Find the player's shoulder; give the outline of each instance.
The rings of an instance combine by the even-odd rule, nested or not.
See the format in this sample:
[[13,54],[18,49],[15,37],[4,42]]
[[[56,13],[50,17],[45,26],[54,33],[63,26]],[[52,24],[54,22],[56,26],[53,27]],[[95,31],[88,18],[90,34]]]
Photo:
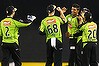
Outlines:
[[93,21],[90,23],[92,23],[96,24],[97,23]]
[[96,24],[93,20],[91,23],[95,25],[97,25],[97,22]]
[[9,21],[11,19],[9,18],[4,18],[0,21],[2,22],[5,21]]
[[59,18],[61,17],[55,15],[52,17]]
[[42,22],[46,20],[47,19],[49,18],[47,17],[46,17],[42,19]]
[[44,17],[43,21],[50,19],[56,18],[54,19],[61,18],[58,16],[49,16],[45,18]]
[[60,18],[60,17],[55,15],[53,16],[48,16],[48,18]]
[[54,16],[52,17],[61,18],[58,16]]

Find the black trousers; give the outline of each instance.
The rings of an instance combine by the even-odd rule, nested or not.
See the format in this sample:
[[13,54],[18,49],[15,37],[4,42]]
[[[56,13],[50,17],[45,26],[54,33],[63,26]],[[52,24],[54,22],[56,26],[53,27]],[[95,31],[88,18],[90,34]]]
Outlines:
[[69,43],[70,50],[69,59],[69,66],[81,66],[80,53],[79,55],[80,49],[80,48],[78,44],[77,43],[77,38],[70,38]]
[[77,56],[76,54],[77,58],[76,56],[76,62],[78,66],[82,66],[82,53],[83,47],[82,38],[76,45],[76,50]]
[[9,59],[11,56],[15,64],[15,66],[21,66],[20,54],[20,50],[19,46],[15,43],[2,43],[1,46],[2,51],[3,55],[2,61],[1,62],[1,66],[9,66]]
[[54,66],[62,66],[62,43],[60,41],[56,40],[56,48],[52,47],[51,44],[51,40],[50,40],[46,43],[47,47],[47,59],[46,66],[52,66],[53,61],[54,62]]
[[98,66],[96,56],[96,44],[94,43],[89,43],[86,45],[85,46],[83,49],[82,60],[82,66],[90,66],[88,65],[93,66]]

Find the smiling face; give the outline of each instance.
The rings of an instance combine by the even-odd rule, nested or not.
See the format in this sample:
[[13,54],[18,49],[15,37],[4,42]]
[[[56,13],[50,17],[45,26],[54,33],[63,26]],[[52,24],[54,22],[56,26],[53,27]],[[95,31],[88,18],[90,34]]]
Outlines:
[[72,6],[71,13],[74,15],[78,15],[79,11],[77,8],[73,7]]

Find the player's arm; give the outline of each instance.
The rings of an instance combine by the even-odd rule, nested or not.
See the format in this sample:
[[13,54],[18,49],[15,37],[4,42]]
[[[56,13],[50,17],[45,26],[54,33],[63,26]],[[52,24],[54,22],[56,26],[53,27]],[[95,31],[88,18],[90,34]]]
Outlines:
[[77,33],[73,34],[73,38],[74,37],[82,36],[82,32],[84,32],[79,30]]
[[55,8],[60,12],[60,16],[62,19],[64,23],[66,23],[66,19],[64,13],[60,7]]
[[27,20],[23,21],[24,20],[16,21],[18,20],[13,20],[16,26],[19,27],[25,27],[30,25],[36,18],[35,16],[29,15],[27,16]]
[[23,23],[16,20],[13,20],[16,26],[19,27],[24,27],[28,26],[33,22],[27,23]]
[[39,28],[39,34],[41,35],[45,35],[45,27],[43,23],[44,20],[43,19]]
[[42,35],[46,35],[45,31],[41,32],[43,31],[40,30],[41,26],[39,28],[39,34]]
[[85,27],[85,26],[86,25],[82,24],[78,32],[72,35],[75,37],[82,36],[83,31]]

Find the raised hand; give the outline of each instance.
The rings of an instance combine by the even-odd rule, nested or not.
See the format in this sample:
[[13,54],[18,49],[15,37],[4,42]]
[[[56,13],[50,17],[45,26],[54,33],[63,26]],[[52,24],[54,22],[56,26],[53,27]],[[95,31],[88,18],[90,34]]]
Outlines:
[[62,10],[64,14],[67,10],[67,8],[63,7]]

